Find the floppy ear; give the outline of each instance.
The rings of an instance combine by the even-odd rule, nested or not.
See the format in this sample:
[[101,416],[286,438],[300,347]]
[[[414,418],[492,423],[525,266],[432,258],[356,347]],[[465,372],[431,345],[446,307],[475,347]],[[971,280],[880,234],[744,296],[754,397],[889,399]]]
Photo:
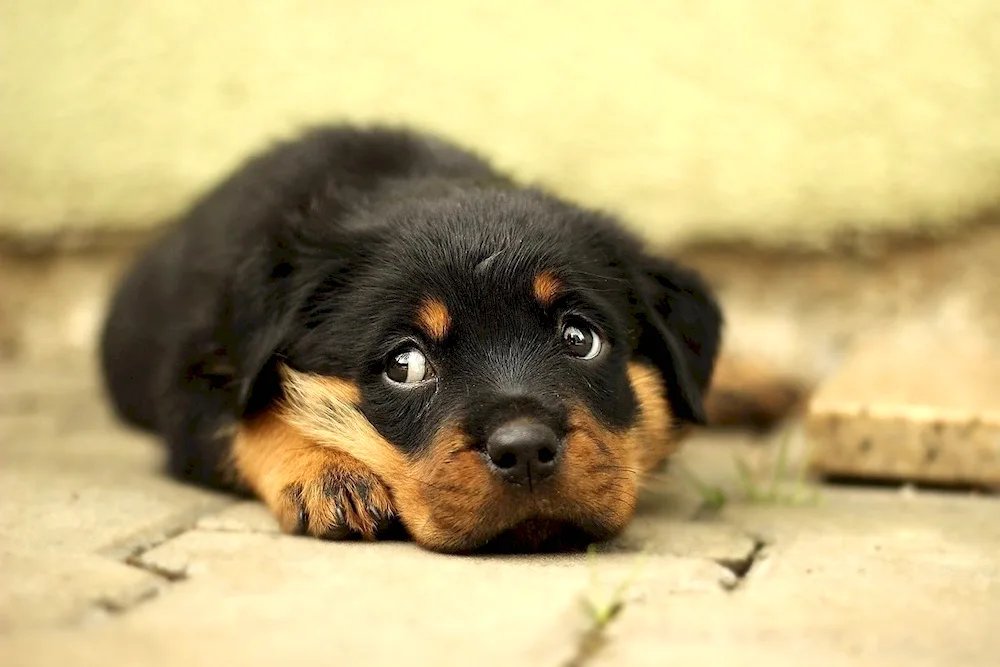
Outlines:
[[[259,411],[281,394],[281,383],[275,362],[316,323],[309,319],[318,316],[310,311],[310,306],[319,297],[345,289],[352,269],[365,255],[369,235],[360,232],[349,235],[323,234],[311,237],[301,230],[284,230],[284,235],[272,240],[265,251],[245,258],[238,270],[230,287],[229,319],[230,355],[234,367],[237,408],[241,416]],[[324,310],[321,316],[328,318],[335,314]]]
[[235,384],[237,408],[241,415],[256,412],[279,393],[279,384],[272,362],[292,333],[296,319],[307,298],[308,293],[302,277],[303,267],[275,253],[246,259],[238,270],[230,287],[229,319],[230,355],[235,371]]
[[653,363],[663,375],[671,408],[679,419],[699,425],[707,423],[703,397],[710,382],[719,348],[723,322],[720,308],[709,287],[697,273],[679,266],[666,259],[644,256],[632,269],[632,282],[637,319],[641,328],[636,352]]

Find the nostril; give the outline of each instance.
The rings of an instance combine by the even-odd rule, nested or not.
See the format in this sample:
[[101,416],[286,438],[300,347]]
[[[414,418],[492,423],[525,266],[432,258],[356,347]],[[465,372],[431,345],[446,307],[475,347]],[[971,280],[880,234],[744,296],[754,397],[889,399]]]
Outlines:
[[553,462],[555,458],[555,452],[548,447],[542,447],[537,454],[537,459],[540,463],[545,464]]
[[494,459],[494,463],[498,468],[506,470],[515,467],[517,463],[517,456],[511,452],[504,452],[498,459]]

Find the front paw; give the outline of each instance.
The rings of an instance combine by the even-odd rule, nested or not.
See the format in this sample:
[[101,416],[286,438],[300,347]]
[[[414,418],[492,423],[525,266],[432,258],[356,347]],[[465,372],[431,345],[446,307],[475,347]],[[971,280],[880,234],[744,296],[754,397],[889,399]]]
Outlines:
[[388,489],[372,472],[351,457],[340,452],[319,450],[314,452],[308,465],[298,466],[289,474],[272,506],[283,532],[334,540],[357,538],[372,540],[389,525],[395,513]]

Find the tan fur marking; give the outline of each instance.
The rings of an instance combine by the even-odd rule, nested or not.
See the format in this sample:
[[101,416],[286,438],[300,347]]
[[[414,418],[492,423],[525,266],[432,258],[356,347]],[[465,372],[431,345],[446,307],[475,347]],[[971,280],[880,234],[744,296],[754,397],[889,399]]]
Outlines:
[[553,274],[548,271],[543,271],[536,276],[533,283],[533,290],[535,299],[544,307],[550,306],[560,294],[563,288],[562,282]]
[[283,531],[291,533],[302,532],[313,536],[334,538],[357,534],[372,540],[381,524],[395,514],[388,490],[372,472],[356,459],[343,451],[316,444],[278,413],[271,411],[239,425],[232,449],[232,461],[242,481],[264,501],[273,512]]
[[422,301],[417,313],[417,325],[433,340],[439,342],[445,338],[451,325],[451,316],[446,306],[441,300],[434,298],[427,298]]
[[630,382],[641,412],[638,423],[630,432],[629,436],[640,453],[639,462],[644,472],[652,471],[676,451],[680,443],[680,439],[676,433],[672,433],[673,419],[659,371],[650,366],[631,362],[628,367]]
[[399,472],[406,463],[405,455],[381,436],[358,409],[360,399],[356,387],[342,380],[312,374],[300,373],[282,366],[281,371],[286,399],[278,409],[284,420],[298,429],[307,439],[322,446],[334,448],[349,454],[387,481]]
[[501,487],[486,468],[479,453],[470,449],[463,434],[456,427],[445,427],[423,456],[408,457],[381,436],[357,408],[356,402],[342,400],[345,393],[340,381],[281,368],[287,400],[281,408],[282,417],[311,441],[346,452],[362,463],[390,487],[394,508],[414,539],[425,548],[444,551],[460,550],[479,533],[486,534],[494,529],[483,520],[483,511]]

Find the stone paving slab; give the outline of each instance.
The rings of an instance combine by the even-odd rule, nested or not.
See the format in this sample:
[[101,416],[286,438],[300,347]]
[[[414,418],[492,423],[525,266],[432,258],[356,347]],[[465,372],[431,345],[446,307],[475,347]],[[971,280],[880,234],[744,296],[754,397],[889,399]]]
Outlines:
[[[577,634],[586,628],[587,618],[580,609],[580,597],[605,593],[591,581],[592,567],[582,557],[458,558],[427,553],[407,544],[337,544],[259,533],[232,534],[198,530],[187,533],[142,556],[144,563],[161,571],[182,573],[186,577],[157,598],[106,624],[77,631],[16,637],[7,647],[9,660],[30,655],[30,664],[103,664],[109,655],[121,656],[120,647],[127,651],[129,665],[209,665],[221,654],[242,664],[273,664],[276,658],[315,665],[323,654],[343,664],[387,665],[408,664],[447,665],[560,664],[573,650]],[[646,563],[671,590],[717,598],[724,594],[717,581],[725,570],[708,560],[667,556]],[[600,570],[601,580],[609,589],[634,566],[634,555],[605,555]]]
[[229,498],[172,483],[157,476],[155,466],[145,475],[114,475],[98,469],[91,477],[79,470],[62,471],[55,461],[50,468],[21,466],[0,471],[0,534],[4,535],[4,547],[40,554],[79,553],[128,553],[131,544],[156,543],[159,536],[174,534],[192,525],[201,514],[229,503]]
[[641,602],[627,608],[611,634],[611,642],[594,665],[720,664],[739,655],[738,664],[797,665],[996,665],[1000,650],[1000,520],[1000,503],[996,499],[943,494],[904,494],[888,491],[827,491],[818,507],[780,507],[737,504],[723,511],[724,518],[752,534],[764,536],[766,545],[743,580],[724,605],[694,597],[679,605]]
[[102,556],[76,553],[43,554],[33,551],[17,551],[5,546],[0,552],[0,568],[3,591],[0,595],[0,635],[46,627],[71,627],[95,612],[127,608],[156,594],[162,582],[160,578],[148,572]]
[[21,367],[0,369],[0,605],[0,631],[74,624],[96,610],[125,608],[156,593],[162,583],[160,577],[122,562],[131,554],[186,530],[202,515],[231,504],[233,499],[175,483],[160,475],[161,450],[150,438],[117,426],[110,417],[90,376],[77,367],[67,372],[39,372]]

